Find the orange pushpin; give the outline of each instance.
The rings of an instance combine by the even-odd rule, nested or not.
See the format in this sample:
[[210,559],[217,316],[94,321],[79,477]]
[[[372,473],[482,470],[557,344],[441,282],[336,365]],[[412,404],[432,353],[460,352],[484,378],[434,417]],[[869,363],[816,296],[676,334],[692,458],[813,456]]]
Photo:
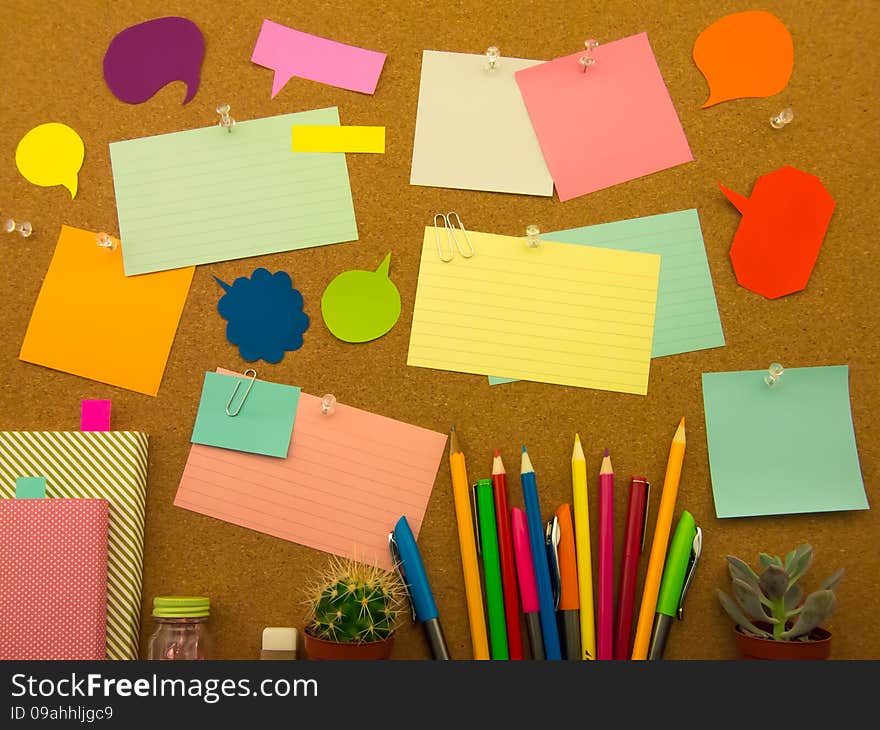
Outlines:
[[755,184],[749,199],[719,184],[720,189],[743,216],[730,249],[731,260],[740,285],[769,299],[773,299],[805,289],[814,266],[836,203],[818,178],[789,165],[760,177]]
[[710,97],[701,107],[705,108],[729,100],[743,98],[768,97],[781,92],[787,85],[793,69],[794,53],[791,35],[786,26],[773,14],[763,11],[748,11],[728,15],[716,21],[700,33],[695,42],[693,50],[694,61],[710,86]]

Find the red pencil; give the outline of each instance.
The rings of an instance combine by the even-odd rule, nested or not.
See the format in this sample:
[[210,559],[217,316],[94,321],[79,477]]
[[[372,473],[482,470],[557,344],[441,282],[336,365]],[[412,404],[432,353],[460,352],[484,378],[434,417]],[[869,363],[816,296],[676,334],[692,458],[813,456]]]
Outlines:
[[519,600],[508,500],[505,469],[497,448],[494,454],[492,475],[501,568],[509,659],[514,660],[523,660],[523,651],[520,623]]
[[625,660],[630,658],[630,640],[632,631],[635,591],[640,555],[643,550],[648,503],[648,484],[646,478],[634,475],[631,479],[627,517],[627,525],[623,560],[621,568],[620,588],[614,652],[614,660]]

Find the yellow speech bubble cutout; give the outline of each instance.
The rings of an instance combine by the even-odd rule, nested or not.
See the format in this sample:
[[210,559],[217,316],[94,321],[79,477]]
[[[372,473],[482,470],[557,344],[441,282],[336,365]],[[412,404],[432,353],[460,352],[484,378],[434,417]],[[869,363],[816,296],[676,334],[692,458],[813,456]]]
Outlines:
[[777,94],[787,86],[793,69],[794,53],[792,37],[786,26],[773,14],[763,11],[748,11],[725,16],[710,25],[696,39],[693,50],[694,61],[708,82],[711,96],[701,107],[705,108],[731,99],[768,97]]
[[30,182],[36,185],[46,187],[61,185],[68,189],[73,199],[76,195],[78,186],[78,173],[84,161],[84,144],[77,132],[65,124],[52,122],[39,125],[26,133],[19,143],[16,150],[16,165],[23,176]]

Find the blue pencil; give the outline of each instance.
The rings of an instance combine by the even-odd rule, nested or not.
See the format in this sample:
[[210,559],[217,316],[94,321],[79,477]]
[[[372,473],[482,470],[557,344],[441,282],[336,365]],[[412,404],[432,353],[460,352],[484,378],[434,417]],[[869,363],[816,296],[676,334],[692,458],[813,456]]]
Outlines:
[[561,649],[552,594],[546,548],[542,526],[542,519],[534,470],[525,446],[522,447],[521,478],[529,536],[532,551],[539,602],[539,612],[546,659],[561,660]]

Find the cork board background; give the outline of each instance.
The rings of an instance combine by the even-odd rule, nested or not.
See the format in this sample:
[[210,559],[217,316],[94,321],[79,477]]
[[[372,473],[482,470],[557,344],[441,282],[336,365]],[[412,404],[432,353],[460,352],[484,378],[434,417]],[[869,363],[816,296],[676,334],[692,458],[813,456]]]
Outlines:
[[[547,0],[437,2],[420,6],[407,0],[310,2],[76,2],[7,0],[0,11],[6,34],[0,50],[0,213],[32,221],[36,233],[29,239],[3,235],[0,257],[3,298],[0,351],[0,429],[77,429],[82,398],[111,398],[114,428],[144,430],[151,434],[141,653],[152,630],[149,609],[154,594],[203,594],[211,597],[215,658],[256,658],[264,625],[303,625],[302,588],[326,555],[171,506],[185,460],[204,372],[218,367],[246,368],[224,335],[214,274],[229,282],[259,266],[290,271],[313,320],[304,347],[276,365],[258,364],[259,377],[298,385],[311,394],[333,393],[342,402],[443,432],[457,423],[472,477],[488,474],[492,448],[498,445],[512,473],[520,443],[526,442],[537,469],[545,512],[570,499],[569,460],[573,431],[584,437],[594,486],[602,447],[610,447],[618,477],[616,510],[619,559],[624,531],[628,474],[640,472],[661,483],[670,440],[680,416],[688,418],[688,446],[677,509],[691,509],[704,531],[704,563],[666,652],[669,658],[733,658],[732,628],[714,598],[714,588],[728,584],[722,556],[730,552],[754,562],[759,550],[779,553],[807,540],[815,545],[814,583],[841,565],[847,569],[833,622],[833,658],[880,658],[876,604],[880,399],[875,328],[878,318],[876,236],[878,134],[880,119],[876,98],[880,6],[868,0],[809,3],[767,0],[760,5],[785,21],[795,40],[796,66],[788,88],[775,98],[734,101],[701,111],[708,87],[691,60],[692,41],[703,28],[721,15],[753,7],[748,3],[700,0],[615,0],[595,5]],[[197,268],[159,395],[156,399],[20,362],[16,356],[62,224],[118,233],[108,142],[210,125],[225,101],[238,121],[337,104],[343,123],[387,126],[387,154],[348,156],[360,241]],[[653,361],[648,397],[521,383],[491,388],[484,377],[406,367],[405,362],[423,228],[438,210],[457,210],[470,229],[520,236],[532,221],[546,231],[698,207],[728,346]],[[551,58],[581,49],[585,36],[608,41],[646,30],[695,156],[694,162],[562,204],[556,199],[416,187],[408,185],[422,49],[481,53],[490,45],[522,58]],[[871,511],[778,518],[716,520],[712,501],[699,373],[762,368],[777,360],[789,367],[849,363],[854,422]],[[717,181],[748,195],[757,176],[789,163],[819,176],[838,203],[807,291],[772,302],[738,287],[726,252],[741,217],[717,189]],[[151,18],[178,13],[198,23],[207,41],[200,88],[193,101],[182,107],[183,84],[170,84],[144,105],[129,106],[115,99],[104,84],[100,65],[109,40],[123,28]],[[374,97],[294,79],[271,101],[271,72],[248,61],[261,23],[265,17],[306,31],[389,53]],[[319,295],[338,271],[374,268],[388,250],[405,309],[398,325],[378,342],[354,346],[335,341],[320,321]],[[454,658],[468,658],[470,648],[448,468],[444,458],[419,539]],[[87,152],[75,201],[64,189],[32,187],[13,165],[16,143],[29,128],[47,121],[65,121],[83,136]],[[406,625],[398,632],[397,658],[429,657],[420,629]],[[768,118],[790,104],[797,119],[782,132],[771,129]],[[522,506],[518,478],[511,474],[511,501]],[[659,499],[657,488],[650,504],[651,528]]]

